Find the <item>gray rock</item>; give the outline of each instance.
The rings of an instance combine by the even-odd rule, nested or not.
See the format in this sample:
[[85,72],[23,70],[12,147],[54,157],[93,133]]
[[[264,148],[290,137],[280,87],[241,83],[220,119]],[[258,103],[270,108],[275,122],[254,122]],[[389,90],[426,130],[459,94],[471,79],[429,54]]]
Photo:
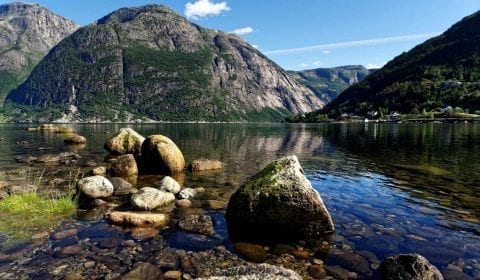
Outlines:
[[420,255],[416,254],[403,254],[387,258],[380,266],[379,271],[381,279],[390,280],[404,279],[427,280],[443,280],[444,278],[438,269],[430,263],[427,259]]
[[162,191],[154,188],[149,187],[145,187],[141,189],[140,188],[139,192],[133,195],[130,200],[133,206],[139,209],[144,210],[151,210],[160,207],[165,206],[175,201],[175,196],[171,193]]
[[234,280],[238,279],[253,280],[300,280],[303,278],[292,270],[277,266],[266,264],[255,264],[257,265],[233,267],[229,269],[223,270],[216,272],[210,277],[201,278],[197,278],[197,280]]
[[155,184],[156,187],[163,191],[169,192],[175,194],[179,193],[181,189],[181,187],[179,183],[176,180],[169,176],[165,176],[162,180],[156,183]]
[[215,231],[212,219],[210,216],[204,215],[186,215],[179,221],[178,226],[180,230],[197,234],[208,235],[210,236],[215,234]]
[[226,218],[234,238],[258,238],[270,240],[273,236],[278,239],[301,239],[318,238],[333,232],[334,226],[331,218],[318,192],[314,190],[305,175],[296,156],[289,156],[273,162],[247,181],[230,199],[227,209]]
[[134,130],[130,128],[121,128],[117,133],[105,142],[104,147],[108,152],[116,154],[139,154],[141,150],[141,147],[145,138]]
[[122,178],[118,177],[112,177],[114,178],[110,178],[110,180],[114,188],[114,195],[127,195],[136,193],[138,190],[134,188],[132,184]]
[[77,186],[80,191],[87,196],[91,198],[103,198],[111,196],[113,194],[114,190],[112,183],[106,178],[102,176],[95,176],[88,177],[81,179],[77,182]]
[[181,199],[190,199],[197,195],[197,191],[191,188],[186,188],[182,190],[181,190],[178,195]]
[[26,185],[15,185],[8,187],[8,191],[11,195],[15,194],[32,193],[36,192],[38,189],[38,187],[34,185],[24,184]]

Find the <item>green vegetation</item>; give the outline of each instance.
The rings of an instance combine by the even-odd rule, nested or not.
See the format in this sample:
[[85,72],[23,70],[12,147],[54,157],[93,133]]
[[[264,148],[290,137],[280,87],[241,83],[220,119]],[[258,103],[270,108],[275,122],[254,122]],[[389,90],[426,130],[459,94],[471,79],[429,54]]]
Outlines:
[[27,193],[23,194],[10,196],[0,201],[0,231],[5,233],[17,240],[28,240],[33,233],[43,229],[45,230],[57,224],[61,219],[72,215],[75,209],[75,205],[71,198],[67,197],[56,199],[49,199],[43,198],[35,193]]
[[[378,111],[382,109],[389,114],[393,111],[397,111],[403,114],[420,114],[420,112],[432,112],[448,106],[463,108],[464,112],[473,112],[480,109],[480,35],[477,30],[480,23],[480,12],[476,12],[453,26],[443,34],[435,38],[431,39],[394,59],[383,68],[370,75],[362,82],[352,86],[346,90],[336,99],[329,104],[322,110],[313,113],[314,115],[325,114],[332,118],[337,118],[345,113],[352,113],[359,116],[367,116],[368,111]],[[308,115],[309,119],[315,118]]]

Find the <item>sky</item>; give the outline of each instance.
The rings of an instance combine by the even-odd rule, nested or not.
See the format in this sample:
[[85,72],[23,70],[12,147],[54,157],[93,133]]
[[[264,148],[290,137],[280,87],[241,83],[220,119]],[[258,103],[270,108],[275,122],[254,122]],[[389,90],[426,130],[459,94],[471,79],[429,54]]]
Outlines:
[[[149,4],[165,4],[193,22],[202,26],[238,34],[284,68],[290,70],[296,70],[347,65],[363,65],[369,68],[378,68],[401,53],[430,38],[439,34],[464,17],[480,9],[480,0],[291,0],[70,0],[29,0],[45,6],[56,13],[73,20],[81,25],[87,25],[121,7],[131,7]],[[12,1],[0,0],[1,5]]]

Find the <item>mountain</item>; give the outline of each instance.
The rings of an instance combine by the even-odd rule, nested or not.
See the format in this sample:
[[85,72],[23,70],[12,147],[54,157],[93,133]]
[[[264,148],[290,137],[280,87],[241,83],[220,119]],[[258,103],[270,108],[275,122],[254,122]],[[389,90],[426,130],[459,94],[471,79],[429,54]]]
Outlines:
[[363,80],[368,75],[374,71],[359,65],[353,65],[351,66],[345,66],[330,68],[321,68],[309,70],[297,71],[290,71],[289,73],[295,77],[298,81],[306,86],[313,91],[316,95],[327,103],[331,102],[333,100],[342,92],[350,86]]
[[388,63],[381,69],[368,76],[365,80],[350,87],[323,109],[308,115],[310,119],[314,119],[318,116],[326,114],[330,117],[337,117],[343,113],[352,113],[365,116],[368,111],[375,110],[386,112],[397,111],[401,113],[416,113],[433,110],[449,106],[461,108],[472,113],[480,109],[480,31],[480,11],[465,18],[454,25],[441,35],[428,40],[409,51],[400,55]]
[[80,29],[57,45],[38,65],[27,80],[7,97],[6,108],[18,120],[52,120],[60,118],[65,121],[118,121],[139,119],[162,121],[271,121],[280,120],[292,113],[299,113],[321,108],[324,104],[312,91],[298,82],[284,70],[238,36],[215,30],[206,29],[192,23],[165,6],[148,5],[141,7],[120,9],[106,16],[95,23]]
[[75,31],[78,27],[75,23],[69,20],[55,14],[43,7],[35,4],[13,3],[12,4],[0,5],[0,103],[2,103],[8,92],[16,87],[23,82],[34,67],[47,53],[51,48],[64,38]]

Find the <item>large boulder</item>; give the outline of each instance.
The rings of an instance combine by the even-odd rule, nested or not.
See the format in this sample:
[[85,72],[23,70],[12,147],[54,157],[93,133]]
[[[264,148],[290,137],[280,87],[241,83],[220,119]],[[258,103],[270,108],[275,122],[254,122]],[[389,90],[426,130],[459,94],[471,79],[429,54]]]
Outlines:
[[163,174],[172,174],[182,172],[185,167],[185,161],[182,152],[172,140],[162,135],[151,135],[143,143],[141,150],[142,159],[144,167],[147,171]]
[[278,240],[292,240],[318,238],[334,232],[334,226],[331,217],[324,204],[318,192],[314,190],[305,175],[296,156],[290,156],[275,161],[271,163],[261,171],[250,179],[232,195],[227,208],[226,216],[229,228],[233,239],[259,239],[270,240],[274,238]]
[[112,183],[106,178],[102,176],[92,176],[81,179],[77,182],[77,186],[80,191],[87,196],[91,198],[103,198],[111,196],[113,194],[114,190]]
[[169,176],[165,176],[162,180],[156,183],[155,184],[156,187],[163,191],[169,192],[175,194],[179,193],[181,189],[181,187],[179,183],[176,180]]
[[130,200],[132,205],[137,208],[143,210],[152,210],[159,207],[166,206],[171,203],[175,201],[175,196],[171,193],[159,190],[154,188],[149,187],[145,187],[141,189],[136,193],[132,195]]
[[104,147],[108,152],[115,154],[139,154],[141,150],[141,147],[145,138],[134,130],[130,128],[121,128],[117,133],[105,142]]
[[138,169],[137,164],[135,158],[132,154],[126,154],[128,155],[123,155],[118,157],[116,160],[112,162],[111,167],[111,174],[112,176],[121,177],[130,177],[138,175]]
[[385,280],[418,280],[443,280],[444,278],[438,269],[430,263],[427,259],[420,255],[416,254],[403,254],[386,258],[376,273],[375,278]]
[[197,278],[197,280],[233,280],[238,279],[261,280],[300,280],[303,278],[292,270],[278,266],[267,264],[257,264],[255,265],[250,265],[240,266],[218,271],[212,274],[213,276],[202,278]]

